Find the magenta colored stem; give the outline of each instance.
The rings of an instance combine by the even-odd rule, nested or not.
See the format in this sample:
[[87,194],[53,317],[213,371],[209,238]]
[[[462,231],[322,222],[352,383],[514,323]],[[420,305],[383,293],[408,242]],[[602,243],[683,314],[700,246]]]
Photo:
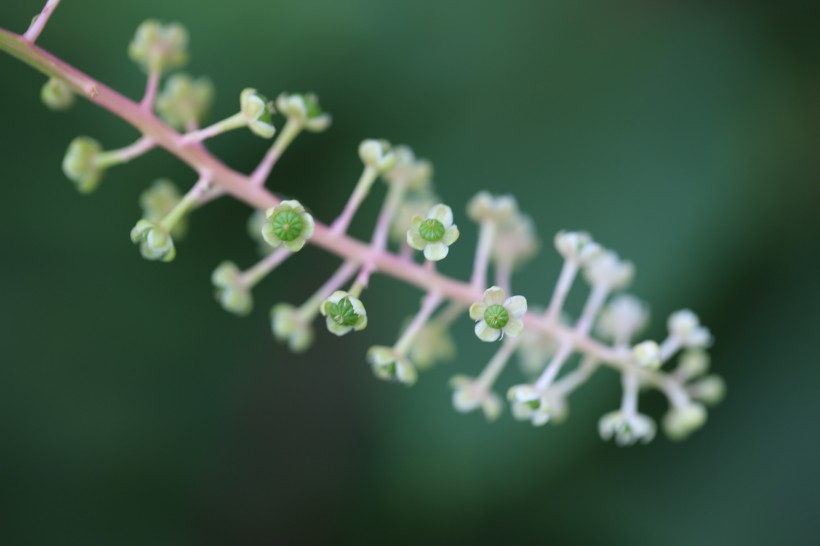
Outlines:
[[32,44],[36,41],[48,22],[55,9],[59,6],[60,0],[49,0],[39,15],[34,19],[29,28],[23,36],[23,40]]

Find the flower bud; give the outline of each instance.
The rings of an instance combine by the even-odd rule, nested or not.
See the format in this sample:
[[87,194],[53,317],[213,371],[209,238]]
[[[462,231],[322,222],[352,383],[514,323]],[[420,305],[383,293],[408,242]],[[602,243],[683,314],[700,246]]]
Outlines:
[[187,46],[188,42],[188,32],[182,25],[175,23],[164,25],[155,20],[146,20],[138,28],[135,36],[129,46],[129,57],[141,66],[147,72],[162,72],[183,66],[188,60]]
[[493,196],[489,192],[481,191],[470,200],[467,208],[468,216],[476,222],[493,221],[499,224],[506,222],[513,218],[518,212],[518,205],[516,199],[510,195]]
[[506,264],[517,266],[530,259],[536,254],[539,244],[534,224],[530,216],[518,212],[500,226],[493,241],[492,256],[497,263]]
[[78,190],[82,193],[90,193],[96,189],[105,170],[98,166],[96,159],[102,152],[102,146],[95,140],[88,137],[77,137],[70,144],[63,161],[62,168],[67,177],[76,184]]
[[632,263],[628,261],[621,260],[615,252],[608,251],[601,254],[587,262],[584,268],[584,274],[587,281],[594,286],[604,286],[611,290],[617,290],[626,287],[632,280],[634,276],[634,267]]
[[359,156],[363,163],[381,173],[388,171],[396,164],[396,156],[391,150],[390,142],[383,140],[379,140],[369,139],[363,141],[359,147]]
[[384,346],[374,346],[369,349],[367,355],[367,361],[370,363],[374,373],[379,379],[401,383],[408,386],[412,386],[417,380],[417,372],[411,363],[402,355],[397,353],[393,348]]
[[647,306],[644,302],[629,294],[622,294],[613,298],[603,309],[599,315],[596,325],[596,331],[602,338],[622,343],[626,343],[645,328],[648,322],[649,314]]
[[638,366],[649,369],[655,370],[661,367],[661,355],[660,348],[656,342],[652,341],[645,341],[638,344],[634,347],[632,352],[633,360]]
[[[147,189],[140,196],[140,205],[143,210],[143,218],[153,222],[159,222],[169,214],[181,201],[182,197],[176,186],[170,180],[164,179],[158,179]],[[187,231],[187,220],[183,215],[174,225],[170,232],[172,237],[178,240],[183,237]]]
[[707,418],[707,413],[704,407],[697,403],[691,402],[685,405],[673,407],[664,417],[663,422],[664,431],[669,438],[673,440],[680,440],[684,439],[704,424]]
[[693,383],[688,387],[688,392],[693,398],[711,406],[717,404],[725,397],[726,387],[724,380],[720,376],[714,375],[709,375],[700,380]]
[[299,309],[289,304],[276,304],[271,311],[271,321],[273,333],[276,339],[287,343],[290,349],[294,352],[299,353],[305,351],[312,343],[314,335],[310,323],[306,321]]
[[566,260],[574,262],[580,265],[584,265],[596,258],[603,252],[602,247],[592,239],[588,233],[584,232],[575,232],[559,231],[554,238],[554,243],[557,250]]
[[56,111],[66,110],[73,106],[76,98],[75,95],[64,81],[58,78],[52,77],[44,85],[41,90],[41,101],[49,108]]
[[188,74],[176,74],[168,78],[162,91],[157,97],[156,108],[161,117],[169,124],[178,129],[186,129],[193,124],[201,121],[210,109],[214,99],[214,86],[208,78],[199,78],[195,80]]
[[454,390],[452,400],[454,408],[461,413],[468,413],[481,408],[487,420],[492,421],[496,420],[499,416],[502,410],[502,402],[500,397],[496,394],[490,391],[474,378],[462,375],[458,375],[451,378],[450,385]]
[[211,280],[216,289],[215,296],[225,310],[239,316],[246,316],[252,311],[253,305],[253,299],[250,291],[243,281],[241,271],[233,262],[225,261],[220,264],[213,272]]
[[331,118],[329,114],[323,112],[318,102],[318,98],[312,94],[288,94],[284,93],[279,95],[276,101],[276,105],[279,111],[289,119],[296,121],[305,129],[312,132],[320,132],[325,130],[330,126]]
[[668,327],[670,335],[678,339],[683,346],[690,348],[701,348],[708,347],[712,342],[712,337],[708,329],[702,326],[697,315],[690,310],[684,309],[671,314],[668,321]]
[[710,357],[708,353],[701,349],[688,349],[681,354],[679,358],[677,372],[686,379],[694,378],[703,375],[709,370],[710,364]]
[[391,183],[404,185],[410,192],[424,192],[429,191],[431,185],[433,173],[433,166],[429,161],[422,159],[417,159],[412,149],[404,145],[399,145],[392,148],[396,159],[395,164],[392,169],[384,173],[384,178]]
[[272,123],[273,104],[263,95],[251,88],[247,88],[242,91],[240,97],[241,113],[250,130],[259,136],[266,138],[271,138],[275,133],[275,128]]
[[157,260],[165,262],[171,262],[175,257],[175,249],[172,237],[168,232],[161,224],[142,219],[135,226],[131,232],[131,239],[133,243],[140,245],[140,250],[143,257],[150,260]]

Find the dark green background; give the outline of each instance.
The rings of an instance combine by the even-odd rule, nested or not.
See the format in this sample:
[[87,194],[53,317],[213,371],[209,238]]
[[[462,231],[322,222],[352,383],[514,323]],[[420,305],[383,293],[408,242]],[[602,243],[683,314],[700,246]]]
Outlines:
[[[338,263],[310,247],[259,286],[255,314],[244,320],[225,314],[212,299],[209,274],[226,257],[249,266],[256,250],[245,234],[246,207],[223,199],[197,214],[172,266],[145,262],[127,238],[139,214],[136,197],[155,177],[168,176],[187,188],[194,174],[163,151],[111,171],[97,194],[81,197],[59,171],[64,150],[74,135],[87,134],[114,148],[138,136],[122,122],[84,102],[68,113],[52,114],[38,102],[42,76],[5,56],[0,57],[0,424],[0,543],[116,545],[401,543],[494,544],[734,545],[817,544],[820,441],[817,422],[820,195],[820,37],[816,2],[533,1],[233,0],[229,2],[64,0],[40,44],[132,98],[140,96],[145,81],[125,53],[135,27],[148,16],[187,24],[192,37],[190,72],[212,77],[218,89],[214,120],[235,112],[240,89],[252,85],[272,96],[283,90],[315,90],[335,120],[330,132],[300,137],[275,170],[273,190],[305,201],[324,222],[338,213],[360,170],[355,146],[365,136],[406,142],[435,163],[438,192],[455,208],[464,235],[442,269],[466,278],[476,235],[462,207],[477,189],[515,193],[537,223],[545,252],[514,279],[533,304],[546,301],[559,266],[550,238],[560,228],[584,228],[638,264],[635,292],[652,303],[652,337],[662,337],[665,315],[683,306],[695,309],[715,334],[714,367],[729,382],[728,398],[689,441],[675,445],[662,437],[647,447],[619,449],[597,439],[596,419],[619,403],[618,377],[604,370],[572,400],[572,416],[564,426],[533,429],[506,416],[494,425],[452,411],[446,381],[454,372],[476,374],[493,350],[475,340],[466,318],[455,325],[460,358],[423,375],[413,390],[374,381],[363,357],[368,345],[388,343],[417,304],[418,292],[380,277],[365,297],[372,325],[359,335],[336,339],[323,332],[309,354],[294,357],[271,339],[266,310],[277,301],[301,302]],[[208,144],[231,166],[250,171],[264,151],[266,143],[242,130]],[[42,2],[17,0],[0,6],[0,25],[21,32]],[[354,234],[367,236],[384,189],[379,187],[354,224]],[[655,393],[642,398],[642,408],[660,418],[666,404]],[[518,381],[512,371],[503,378],[504,387]]]

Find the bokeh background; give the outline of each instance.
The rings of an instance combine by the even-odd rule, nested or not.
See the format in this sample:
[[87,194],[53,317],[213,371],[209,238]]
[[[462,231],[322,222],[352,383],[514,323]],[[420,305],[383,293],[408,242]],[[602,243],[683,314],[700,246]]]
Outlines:
[[[817,3],[793,1],[521,1],[234,0],[230,2],[65,0],[41,39],[42,45],[133,98],[141,95],[144,79],[125,53],[134,30],[145,17],[184,22],[192,33],[190,72],[211,77],[219,90],[212,120],[234,113],[241,88],[252,85],[272,96],[283,90],[314,90],[335,120],[327,134],[301,136],[276,168],[271,188],[304,201],[325,222],[335,216],[359,175],[357,143],[367,136],[408,143],[435,163],[437,190],[456,210],[463,236],[442,269],[466,278],[476,235],[462,207],[478,189],[515,193],[537,223],[545,252],[515,277],[515,288],[536,303],[546,301],[560,265],[550,239],[559,228],[584,228],[639,266],[634,291],[651,303],[654,319],[649,335],[660,338],[667,313],[686,306],[695,309],[715,334],[714,370],[726,377],[730,392],[704,429],[680,445],[660,437],[649,446],[621,449],[598,440],[596,419],[619,404],[618,376],[604,370],[572,399],[571,417],[563,426],[532,429],[505,416],[495,424],[453,412],[446,380],[455,373],[476,374],[493,352],[473,338],[468,320],[457,322],[458,359],[426,373],[412,390],[375,381],[363,357],[369,345],[390,343],[419,300],[417,291],[386,278],[376,278],[366,300],[373,321],[365,333],[340,339],[321,332],[311,352],[295,357],[271,339],[266,313],[275,301],[302,302],[335,267],[337,260],[310,247],[258,286],[256,312],[244,320],[225,314],[213,300],[209,274],[226,257],[246,266],[256,261],[256,247],[245,235],[246,206],[224,199],[196,213],[173,265],[145,262],[127,238],[139,214],[137,196],[154,179],[164,175],[187,187],[194,173],[160,150],[111,172],[96,194],[80,197],[59,168],[71,138],[87,133],[113,149],[138,136],[122,122],[86,103],[60,115],[47,111],[37,99],[44,77],[6,56],[0,56],[0,286],[0,481],[1,543],[86,545],[445,544],[781,545],[818,544],[820,430],[817,410],[820,200],[820,36]],[[208,143],[230,166],[250,171],[267,145],[244,130]],[[0,26],[22,32],[42,1],[16,0],[0,6]],[[368,237],[384,188],[378,187],[352,227],[355,234]],[[642,408],[660,418],[666,404],[655,394],[642,398]],[[518,382],[514,365],[500,383]],[[570,302],[576,309],[585,294],[577,289]]]

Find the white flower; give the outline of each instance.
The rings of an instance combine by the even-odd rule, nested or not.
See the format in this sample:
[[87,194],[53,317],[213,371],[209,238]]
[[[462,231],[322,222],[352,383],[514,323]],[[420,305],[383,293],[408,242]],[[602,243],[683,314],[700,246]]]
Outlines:
[[297,200],[282,201],[282,203],[266,211],[266,220],[261,231],[263,237],[267,243],[273,247],[283,245],[291,251],[296,252],[300,250],[314,233],[315,224],[312,215],[306,212],[304,208]]
[[707,417],[707,413],[705,409],[701,404],[691,402],[685,405],[673,407],[664,417],[663,422],[663,427],[666,434],[671,440],[680,440],[684,439],[704,424]]
[[522,213],[517,213],[506,222],[500,225],[493,240],[492,256],[497,263],[506,264],[517,266],[533,257],[537,252],[539,244],[534,225],[531,217]]
[[199,78],[195,80],[188,74],[173,74],[167,81],[162,91],[157,97],[156,106],[158,112],[166,122],[178,129],[187,129],[189,125],[203,119],[213,103],[215,91],[212,82],[206,78]]
[[381,346],[374,346],[369,349],[367,355],[367,360],[371,365],[374,373],[379,379],[397,382],[410,386],[414,384],[417,380],[417,373],[414,367],[405,356],[398,353],[391,347]]
[[603,308],[598,317],[596,325],[596,333],[605,339],[626,343],[645,328],[648,322],[649,314],[647,305],[637,298],[629,294],[622,294],[615,297]]
[[514,417],[518,420],[528,420],[535,426],[540,426],[544,425],[552,419],[554,415],[554,411],[548,396],[528,383],[511,387],[508,392],[508,399],[511,403],[511,410]]
[[104,172],[104,168],[98,164],[97,160],[102,152],[102,148],[98,141],[88,137],[76,137],[70,144],[62,164],[63,171],[68,178],[76,184],[78,190],[82,193],[89,193],[95,190],[98,186]]
[[408,245],[417,250],[423,250],[426,259],[432,261],[440,261],[448,255],[450,246],[458,239],[460,234],[457,226],[453,224],[453,214],[451,208],[441,203],[431,208],[424,219],[420,216],[415,216],[412,221],[411,227],[407,230],[406,239]]
[[701,349],[689,349],[682,352],[678,361],[678,367],[676,370],[676,374],[681,376],[685,379],[689,379],[703,375],[709,370],[710,364],[710,357],[708,353]]
[[640,414],[627,415],[621,411],[613,411],[603,416],[599,422],[599,434],[603,440],[608,441],[614,437],[616,444],[620,446],[633,445],[639,441],[644,444],[650,442],[654,437],[656,433],[656,426],[654,422],[650,417]]
[[490,391],[482,384],[474,378],[463,375],[458,375],[451,378],[450,385],[454,390],[452,400],[453,405],[456,410],[461,413],[468,413],[480,408],[488,421],[493,421],[497,419],[502,410],[502,402],[500,397],[496,394]]
[[415,364],[418,369],[422,370],[430,368],[435,362],[442,361],[449,361],[454,358],[456,351],[455,344],[446,327],[434,320],[424,325],[417,333],[408,353],[410,360]]
[[246,88],[241,93],[240,97],[241,113],[249,129],[256,134],[264,138],[271,138],[275,133],[275,128],[272,122],[273,104],[268,99],[252,88]]
[[645,341],[634,346],[632,352],[633,361],[639,366],[645,368],[654,370],[660,368],[661,364],[661,353],[660,348],[656,342],[652,341]]
[[326,317],[326,322],[328,330],[332,333],[338,336],[344,335],[353,330],[359,331],[365,328],[368,321],[366,311],[361,301],[347,292],[339,290],[335,292],[322,303],[320,307],[321,314]]
[[253,299],[249,289],[242,280],[242,272],[233,262],[225,261],[220,264],[214,271],[212,275],[212,282],[216,289],[216,296],[223,308],[228,311],[239,316],[244,316],[249,314],[253,307]]
[[290,349],[295,352],[303,352],[310,346],[313,340],[313,331],[310,323],[306,321],[299,309],[289,304],[282,303],[274,306],[271,310],[271,322],[273,334],[278,341],[287,342]]
[[168,262],[172,261],[176,256],[173,240],[166,228],[159,223],[141,219],[131,231],[131,239],[133,243],[139,244],[142,256],[147,259]]
[[388,171],[396,165],[396,156],[391,150],[390,142],[383,140],[367,139],[363,141],[359,147],[359,156],[363,163],[381,173]]
[[686,309],[675,312],[670,316],[668,322],[668,327],[670,335],[678,339],[681,344],[685,347],[692,348],[701,348],[708,347],[712,342],[712,338],[709,330],[701,325],[699,319],[695,313],[690,310]]
[[492,342],[498,340],[504,334],[514,337],[518,336],[523,330],[524,326],[522,318],[527,310],[527,300],[522,296],[513,296],[507,299],[504,290],[494,285],[485,291],[482,301],[473,303],[470,307],[469,312],[471,318],[476,321],[475,332],[478,338],[486,342]]
[[554,243],[557,250],[566,260],[571,261],[580,265],[584,265],[601,254],[603,250],[601,246],[593,240],[589,234],[585,232],[577,232],[559,231],[554,238]]
[[44,85],[41,90],[41,101],[49,108],[56,111],[68,110],[75,102],[75,95],[69,86],[62,80],[58,78],[52,77]]
[[128,50],[129,57],[144,68],[147,72],[154,71],[160,72],[180,67],[186,63],[188,59],[187,49],[188,41],[188,33],[184,26],[177,23],[164,25],[155,20],[146,20],[138,28]]
[[518,205],[516,199],[511,195],[503,195],[495,197],[486,191],[481,191],[470,200],[467,207],[468,216],[476,222],[492,221],[501,224],[510,220],[518,213]]
[[331,118],[329,114],[323,112],[318,102],[318,98],[312,94],[290,94],[282,93],[277,97],[276,104],[278,110],[290,120],[293,120],[306,130],[313,132],[319,132],[323,131],[329,127],[331,123]]
[[396,159],[394,167],[384,174],[384,178],[391,183],[404,185],[408,191],[417,192],[424,192],[429,190],[433,174],[433,169],[432,165],[429,161],[421,159],[417,159],[412,149],[407,146],[399,145],[392,148]]
[[711,406],[717,404],[725,397],[726,387],[724,380],[720,376],[714,375],[709,375],[693,383],[686,388],[691,397],[704,403]]
[[617,290],[626,287],[632,280],[634,276],[634,267],[632,263],[628,261],[621,260],[615,252],[611,251],[606,251],[587,262],[584,268],[584,273],[585,277],[590,284],[594,286],[604,286],[611,290]]

